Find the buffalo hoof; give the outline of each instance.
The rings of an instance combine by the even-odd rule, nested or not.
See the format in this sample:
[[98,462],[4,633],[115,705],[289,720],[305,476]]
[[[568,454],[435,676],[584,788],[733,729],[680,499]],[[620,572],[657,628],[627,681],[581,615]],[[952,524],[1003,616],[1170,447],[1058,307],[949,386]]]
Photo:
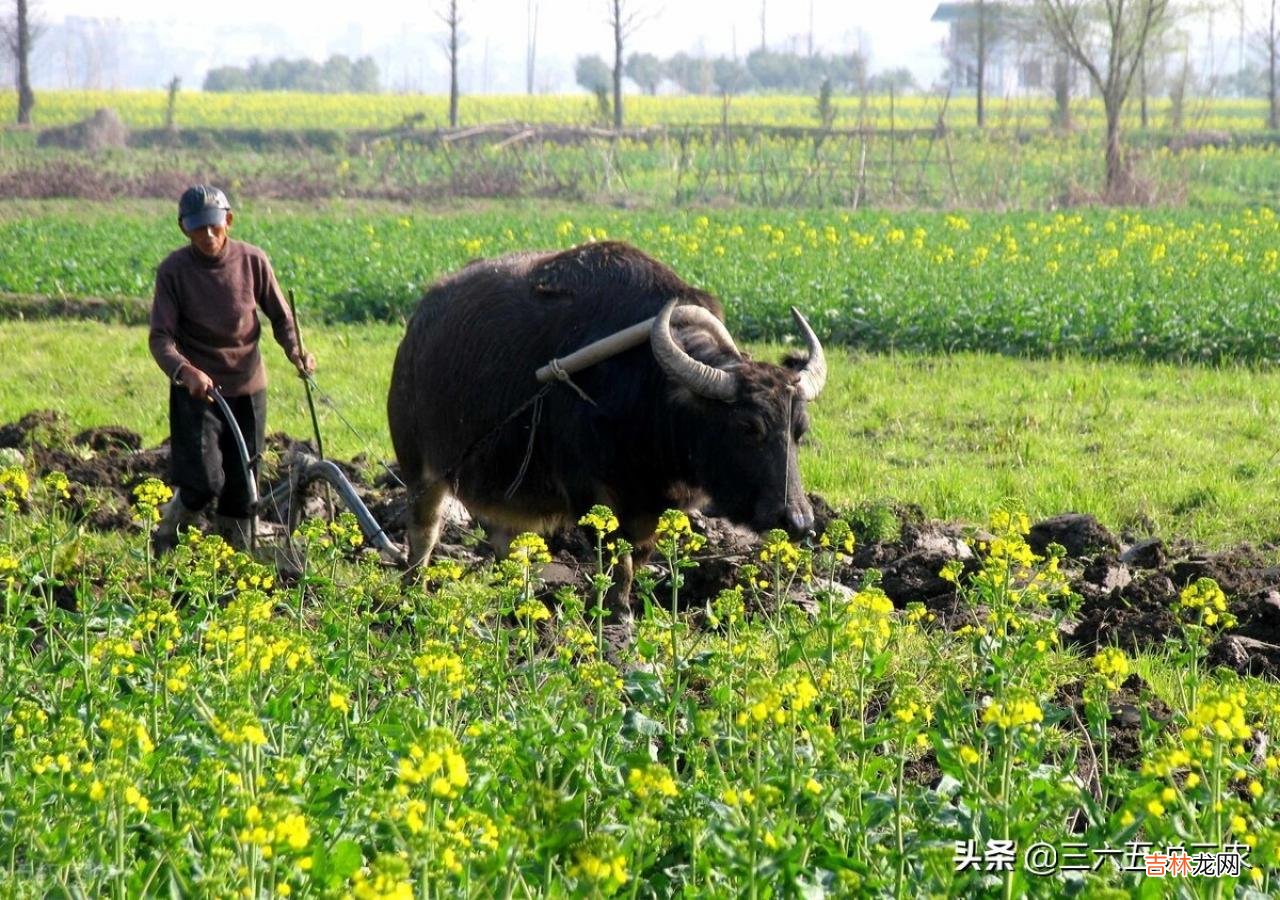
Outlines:
[[635,642],[635,628],[633,619],[627,617],[617,621],[608,622],[602,626],[603,648],[605,659],[616,667],[620,667]]
[[164,556],[173,551],[176,547],[178,542],[177,535],[172,533],[163,533],[159,530],[155,530],[150,537],[150,542],[152,554],[157,559]]

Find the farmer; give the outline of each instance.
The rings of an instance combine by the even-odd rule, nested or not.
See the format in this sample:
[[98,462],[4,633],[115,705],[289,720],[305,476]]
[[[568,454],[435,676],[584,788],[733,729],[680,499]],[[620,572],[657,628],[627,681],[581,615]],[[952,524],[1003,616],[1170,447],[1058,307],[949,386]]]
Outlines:
[[177,490],[151,539],[158,554],[174,548],[180,532],[216,497],[216,530],[235,547],[247,548],[256,526],[250,492],[235,439],[211,393],[215,387],[223,394],[240,428],[253,459],[253,478],[264,445],[267,378],[259,347],[260,327],[256,307],[270,320],[275,338],[302,377],[315,371],[314,357],[302,351],[292,317],[265,253],[257,247],[228,237],[234,216],[224,192],[207,184],[188,187],[179,200],[178,225],[190,243],[173,252],[158,266],[150,323],[149,349],[171,384],[169,395],[171,478]]

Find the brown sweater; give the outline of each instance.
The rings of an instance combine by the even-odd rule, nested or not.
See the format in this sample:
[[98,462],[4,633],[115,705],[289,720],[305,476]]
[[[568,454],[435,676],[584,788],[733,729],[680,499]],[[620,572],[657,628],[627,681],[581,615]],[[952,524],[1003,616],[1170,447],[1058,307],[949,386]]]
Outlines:
[[184,363],[205,371],[225,396],[240,396],[258,392],[267,386],[266,373],[259,350],[260,324],[254,308],[259,307],[271,322],[275,338],[291,360],[298,352],[298,340],[293,321],[266,254],[256,246],[229,238],[218,258],[205,257],[189,245],[172,252],[158,267],[150,324],[150,351],[162,370],[170,379]]

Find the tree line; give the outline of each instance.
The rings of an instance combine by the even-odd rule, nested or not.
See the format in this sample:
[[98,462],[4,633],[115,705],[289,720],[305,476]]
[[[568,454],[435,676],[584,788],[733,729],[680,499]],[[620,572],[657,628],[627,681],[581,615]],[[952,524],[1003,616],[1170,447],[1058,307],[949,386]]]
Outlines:
[[[852,91],[865,88],[866,62],[859,54],[812,55],[757,49],[741,60],[723,57],[713,58],[694,56],[681,52],[664,59],[650,53],[632,53],[627,58],[622,72],[645,93],[653,96],[664,82],[669,82],[686,94],[733,94],[750,92],[811,93],[828,81],[835,90]],[[597,95],[609,89],[613,75],[611,67],[598,55],[579,56],[574,67],[577,84]]]
[[255,60],[245,67],[227,66],[212,69],[207,73],[202,86],[206,92],[293,91],[313,93],[376,93],[380,90],[378,67],[372,58],[367,56],[353,61],[345,55],[335,54],[321,64],[309,59],[292,60],[277,58],[267,62]]

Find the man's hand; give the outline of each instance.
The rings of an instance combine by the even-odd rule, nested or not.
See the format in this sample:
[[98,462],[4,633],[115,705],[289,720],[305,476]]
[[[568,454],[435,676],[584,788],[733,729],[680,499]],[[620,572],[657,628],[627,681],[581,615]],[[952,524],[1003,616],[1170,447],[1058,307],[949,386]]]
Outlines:
[[191,365],[186,365],[181,371],[179,376],[183,386],[187,389],[191,397],[212,402],[211,390],[215,387],[213,381],[207,374]]
[[296,353],[289,358],[297,370],[300,377],[305,377],[314,373],[316,366],[316,362],[314,356],[309,353]]

